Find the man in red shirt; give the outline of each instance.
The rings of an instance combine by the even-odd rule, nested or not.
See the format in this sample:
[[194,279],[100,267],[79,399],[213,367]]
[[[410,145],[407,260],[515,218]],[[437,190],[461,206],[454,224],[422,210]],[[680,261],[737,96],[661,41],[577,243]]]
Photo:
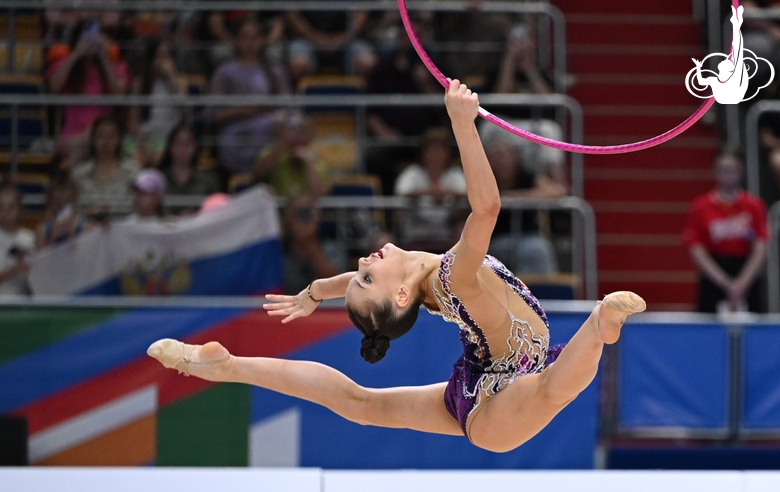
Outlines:
[[722,154],[715,159],[715,189],[694,199],[683,235],[683,239],[700,271],[698,311],[715,313],[723,300],[730,311],[747,310],[761,312],[759,284],[756,280],[766,257],[766,246],[768,238],[767,215],[766,207],[760,198],[751,195],[742,188],[743,166],[738,157],[728,154]]

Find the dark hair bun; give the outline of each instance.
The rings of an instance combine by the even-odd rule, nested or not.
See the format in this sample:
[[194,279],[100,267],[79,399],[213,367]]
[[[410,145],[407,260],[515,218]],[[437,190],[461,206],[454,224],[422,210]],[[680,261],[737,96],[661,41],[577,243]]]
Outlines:
[[390,346],[390,342],[388,338],[383,336],[377,337],[372,337],[364,336],[361,343],[360,355],[369,363],[373,364],[381,360],[385,355]]

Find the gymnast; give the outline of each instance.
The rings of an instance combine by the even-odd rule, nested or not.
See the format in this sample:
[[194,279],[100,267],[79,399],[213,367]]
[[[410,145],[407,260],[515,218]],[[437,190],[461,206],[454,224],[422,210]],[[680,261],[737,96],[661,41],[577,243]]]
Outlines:
[[741,32],[741,26],[743,22],[742,14],[745,7],[739,6],[737,10],[732,6],[732,15],[730,19],[733,28],[732,45],[732,53],[733,61],[728,58],[718,64],[718,77],[702,77],[702,67],[704,60],[700,61],[693,59],[695,66],[696,80],[702,87],[711,86],[715,100],[722,104],[735,104],[742,102],[748,88],[750,78],[747,66],[744,61],[743,44],[743,38]]
[[364,388],[333,368],[315,362],[233,356],[216,341],[198,347],[169,339],[156,341],[147,352],[168,368],[211,381],[247,383],[323,405],[344,418],[360,424],[453,435],[464,434],[475,446],[496,452],[512,451],[538,433],[595,378],[604,344],[616,343],[626,316],[645,310],[645,302],[633,292],[615,292],[601,300],[565,347],[549,348],[549,328],[545,312],[526,286],[501,263],[486,254],[500,207],[499,191],[475,127],[478,105],[478,96],[457,80],[451,80],[445,95],[445,103],[461,155],[471,210],[458,243],[444,255],[402,250],[391,243],[359,261],[358,271],[316,280],[296,296],[268,295],[265,309],[273,316],[284,316],[282,324],[311,314],[323,299],[345,297],[350,320],[363,334],[361,356],[372,365],[382,359],[392,342],[412,329],[421,306],[458,325],[464,352],[455,365],[450,381],[420,387]]

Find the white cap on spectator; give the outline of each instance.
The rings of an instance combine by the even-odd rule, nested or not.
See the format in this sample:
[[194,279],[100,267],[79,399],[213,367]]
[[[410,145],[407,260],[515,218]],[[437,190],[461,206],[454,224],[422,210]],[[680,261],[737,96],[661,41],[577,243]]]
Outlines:
[[164,194],[166,187],[166,179],[163,173],[156,169],[143,169],[135,178],[132,183],[132,187],[137,190],[142,192],[149,193]]

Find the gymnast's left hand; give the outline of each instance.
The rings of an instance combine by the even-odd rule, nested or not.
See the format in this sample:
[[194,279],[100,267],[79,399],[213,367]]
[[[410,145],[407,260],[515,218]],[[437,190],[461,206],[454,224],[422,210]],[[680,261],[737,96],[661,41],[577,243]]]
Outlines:
[[283,295],[269,294],[264,297],[273,303],[264,304],[263,307],[271,316],[286,316],[282,321],[283,324],[298,318],[308,316],[318,307],[320,303],[314,301],[307,295],[307,289],[305,289],[298,294],[293,296],[289,295]]
[[470,123],[478,116],[479,103],[477,94],[468,89],[466,85],[461,83],[456,79],[448,79],[450,83],[445,95],[445,103],[449,116],[453,123],[466,121]]

